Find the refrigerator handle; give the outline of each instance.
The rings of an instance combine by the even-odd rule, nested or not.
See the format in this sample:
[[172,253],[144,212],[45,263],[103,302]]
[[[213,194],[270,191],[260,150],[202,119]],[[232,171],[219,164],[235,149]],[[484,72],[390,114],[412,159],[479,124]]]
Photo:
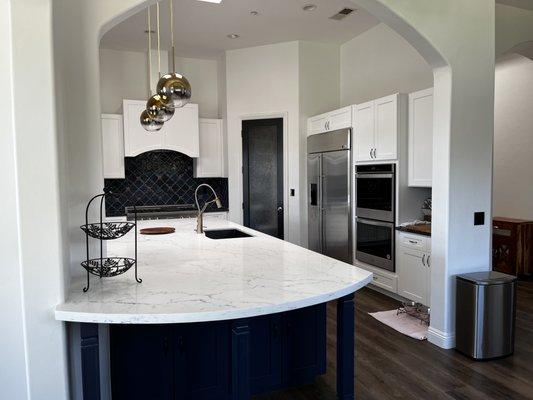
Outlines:
[[324,174],[322,170],[322,154],[320,154],[318,161],[318,205],[319,217],[318,228],[320,231],[320,253],[324,254],[324,211],[322,207],[324,203],[323,204],[324,186]]

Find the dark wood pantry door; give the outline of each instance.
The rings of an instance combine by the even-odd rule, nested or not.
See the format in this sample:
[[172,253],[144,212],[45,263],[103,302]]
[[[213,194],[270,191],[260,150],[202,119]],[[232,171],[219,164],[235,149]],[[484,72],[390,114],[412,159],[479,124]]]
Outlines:
[[247,120],[242,122],[243,166],[243,209],[244,225],[251,228],[278,238],[284,239],[283,166],[283,119],[277,118],[275,119]]

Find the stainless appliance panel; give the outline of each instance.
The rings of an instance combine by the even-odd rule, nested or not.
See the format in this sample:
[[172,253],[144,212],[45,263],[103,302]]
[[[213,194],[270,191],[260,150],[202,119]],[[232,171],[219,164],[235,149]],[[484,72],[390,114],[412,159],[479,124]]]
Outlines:
[[322,251],[322,212],[321,183],[321,154],[310,154],[308,157],[307,171],[308,177],[308,245],[309,249],[321,253]]
[[[395,218],[395,173],[359,172],[355,174],[356,210],[357,217],[369,218],[383,221],[394,222]],[[394,165],[381,165],[378,167],[388,167],[394,169]]]
[[352,257],[350,213],[351,209],[350,202],[350,152],[346,151],[336,151],[322,154],[322,163],[323,183],[322,188],[323,246],[322,253],[336,259],[347,262],[351,262]]
[[363,219],[358,217],[356,220],[357,231],[356,242],[356,259],[381,268],[394,272],[395,270],[395,228],[393,223],[387,222]]
[[308,154],[342,150],[349,150],[351,145],[351,129],[342,129],[340,130],[332,131],[320,134],[313,135],[308,137],[307,144]]

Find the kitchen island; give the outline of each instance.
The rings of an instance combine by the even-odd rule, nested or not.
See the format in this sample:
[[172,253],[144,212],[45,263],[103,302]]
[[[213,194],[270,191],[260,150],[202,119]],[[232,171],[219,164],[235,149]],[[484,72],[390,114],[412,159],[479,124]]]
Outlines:
[[[354,292],[371,282],[372,274],[366,271],[297,246],[227,221],[206,219],[207,230],[236,229],[251,236],[231,239],[213,239],[194,231],[196,222],[195,219],[139,221],[139,227],[169,226],[176,228],[176,233],[159,236],[138,235],[138,267],[143,283],[136,283],[132,271],[113,278],[91,277],[91,288],[83,294],[84,279],[74,281],[66,302],[56,307],[55,318],[77,326],[73,340],[79,342],[84,400],[100,399],[99,324],[110,325],[111,375],[114,399],[133,398],[249,399],[252,394],[302,383],[325,371],[325,303],[334,299],[338,301],[337,356],[337,390],[339,399],[352,399],[354,394]],[[135,238],[131,231],[121,239],[107,243],[107,256],[132,254]],[[143,392],[139,378],[143,375],[153,381],[146,387],[154,389],[149,398]]]

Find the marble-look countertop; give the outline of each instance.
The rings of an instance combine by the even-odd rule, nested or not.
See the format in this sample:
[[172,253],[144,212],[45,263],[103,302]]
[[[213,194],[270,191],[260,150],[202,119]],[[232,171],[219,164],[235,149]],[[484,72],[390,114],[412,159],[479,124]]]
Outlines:
[[[372,281],[372,273],[303,248],[224,220],[205,220],[206,229],[237,228],[254,236],[248,238],[213,240],[195,232],[196,219],[139,221],[138,228],[160,226],[171,226],[176,228],[176,232],[169,235],[154,236],[138,235],[138,273],[143,282],[139,284],[135,282],[133,268],[120,276],[102,279],[91,275],[91,287],[87,293],[82,293],[86,278],[73,280],[66,302],[56,306],[55,315],[57,320],[76,322],[105,323],[182,323],[236,319],[286,311],[326,302],[354,292]],[[135,235],[131,232],[122,238],[107,242],[107,256],[134,256],[133,240]]]

